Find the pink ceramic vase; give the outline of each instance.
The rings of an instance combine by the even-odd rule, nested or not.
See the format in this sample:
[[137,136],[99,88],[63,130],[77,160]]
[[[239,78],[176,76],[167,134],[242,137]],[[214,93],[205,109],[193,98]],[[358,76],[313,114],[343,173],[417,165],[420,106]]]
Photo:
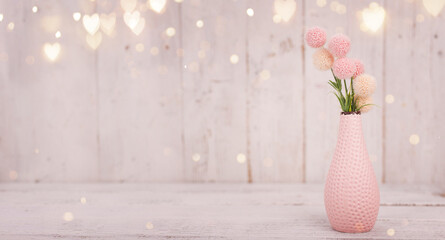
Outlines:
[[337,143],[333,159],[329,169],[324,194],[325,208],[331,225],[336,231],[351,233],[367,232],[371,230],[375,224],[379,209],[380,198],[378,186],[371,162],[368,155],[362,130],[361,115],[356,113],[347,115],[341,114]]

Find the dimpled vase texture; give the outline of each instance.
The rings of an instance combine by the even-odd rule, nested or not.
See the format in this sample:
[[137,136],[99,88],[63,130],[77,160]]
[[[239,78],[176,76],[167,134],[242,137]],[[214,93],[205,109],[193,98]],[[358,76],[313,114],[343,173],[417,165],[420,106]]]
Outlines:
[[325,206],[328,218],[333,229],[342,232],[352,233],[367,232],[371,230],[375,224],[379,209],[380,197],[377,181],[367,151],[362,130],[361,115],[357,114],[342,115],[340,119],[340,124],[336,148],[332,162],[329,169],[324,192],[324,196]]

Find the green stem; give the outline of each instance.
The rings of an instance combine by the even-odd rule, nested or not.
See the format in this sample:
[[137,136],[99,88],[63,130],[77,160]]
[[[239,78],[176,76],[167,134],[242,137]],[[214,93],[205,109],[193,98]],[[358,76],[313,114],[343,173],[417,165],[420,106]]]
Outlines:
[[343,94],[342,87],[342,80],[336,77],[331,67],[331,72],[335,80],[335,84],[332,82],[334,89],[337,91],[342,111],[346,112],[351,111],[352,105],[351,107],[352,102],[351,99],[351,95],[348,90],[346,82],[346,80],[343,80],[345,87],[345,95]]
[[356,103],[353,85],[353,77],[351,77],[350,82],[350,87],[352,95],[352,102],[351,111],[356,111]]
[[351,76],[350,85],[351,90],[353,97],[354,95],[353,82],[353,78]]
[[343,80],[345,88],[346,103],[346,107],[345,105],[347,111],[351,111],[351,101],[349,92],[347,87],[346,80]]

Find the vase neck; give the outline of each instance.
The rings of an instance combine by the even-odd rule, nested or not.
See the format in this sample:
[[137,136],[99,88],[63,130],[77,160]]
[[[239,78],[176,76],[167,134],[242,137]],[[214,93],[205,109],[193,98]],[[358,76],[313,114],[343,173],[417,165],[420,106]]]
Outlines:
[[342,115],[340,117],[340,124],[339,129],[340,133],[345,134],[351,134],[353,135],[362,134],[362,124],[361,115],[359,114]]

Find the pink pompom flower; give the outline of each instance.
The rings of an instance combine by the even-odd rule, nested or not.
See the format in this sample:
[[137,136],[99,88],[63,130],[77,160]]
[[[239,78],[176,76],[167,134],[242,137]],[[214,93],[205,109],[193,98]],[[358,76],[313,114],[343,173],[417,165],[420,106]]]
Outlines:
[[312,28],[311,28],[306,32],[305,39],[307,43],[310,47],[317,48],[321,47],[325,44],[326,40],[326,31],[323,29],[319,27],[314,27]]
[[357,59],[353,59],[353,60],[355,64],[356,70],[353,76],[353,78],[355,78],[360,75],[364,73],[364,65],[361,61]]
[[330,40],[328,44],[328,48],[331,53],[336,57],[338,58],[342,58],[345,57],[348,52],[350,48],[350,39],[346,35],[340,34],[335,34]]
[[339,58],[334,61],[333,68],[333,72],[336,77],[340,79],[348,79],[352,77],[356,71],[356,67],[354,61],[350,59],[346,58]]

